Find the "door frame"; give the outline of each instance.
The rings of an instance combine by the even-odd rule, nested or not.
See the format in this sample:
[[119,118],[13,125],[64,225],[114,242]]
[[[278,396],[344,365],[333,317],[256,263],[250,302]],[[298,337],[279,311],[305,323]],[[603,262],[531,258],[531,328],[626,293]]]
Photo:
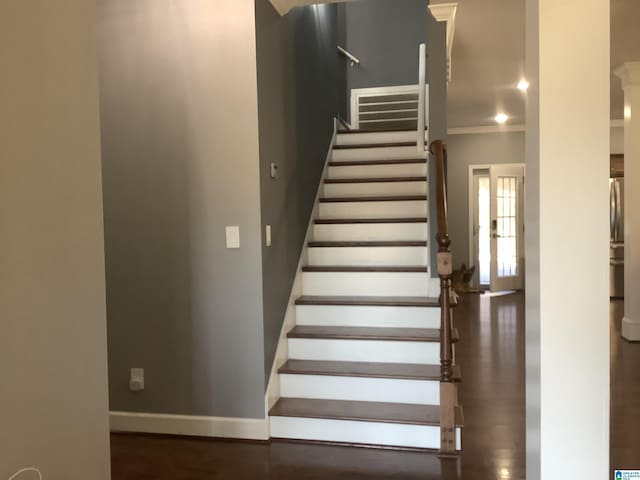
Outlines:
[[[515,162],[511,163],[481,164],[471,164],[468,168],[468,250],[468,266],[474,265],[475,260],[474,255],[475,248],[473,230],[477,205],[477,198],[475,198],[474,171],[479,170],[490,170],[492,166],[515,167],[522,167],[523,173],[522,191],[520,198],[519,212],[522,216],[521,224],[524,225],[524,221],[526,181],[526,166],[524,162],[520,163]],[[522,269],[522,283],[524,288],[525,283],[526,261],[524,243],[524,230],[520,237],[521,251],[521,256],[519,265]],[[472,286],[475,288],[479,288],[479,272],[474,278]]]

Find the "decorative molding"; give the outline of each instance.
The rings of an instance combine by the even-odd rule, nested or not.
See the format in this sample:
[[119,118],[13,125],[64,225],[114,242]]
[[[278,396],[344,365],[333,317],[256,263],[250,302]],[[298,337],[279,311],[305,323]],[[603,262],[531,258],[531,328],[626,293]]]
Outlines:
[[217,438],[227,438],[257,440],[269,440],[269,423],[268,418],[256,419],[226,417],[213,417],[178,415],[112,411],[110,415],[110,431],[115,432],[127,432],[161,434],[193,436]]
[[428,7],[435,19],[439,22],[446,22],[446,40],[447,62],[447,82],[451,82],[452,72],[452,52],[455,29],[456,14],[458,5],[457,3],[445,3],[441,4],[430,4]]
[[[522,124],[518,124],[516,125],[491,125],[483,126],[461,127],[452,127],[447,130],[448,135],[475,134],[503,133],[520,132],[526,132],[526,125]],[[612,119],[610,122],[610,128],[624,128],[624,119]]]
[[463,127],[453,127],[448,129],[448,135],[475,134],[503,133],[520,132],[524,132],[526,129],[525,125],[520,124],[518,125],[493,125],[485,126]]
[[628,62],[615,69],[614,73],[621,79],[622,83],[622,88],[625,89],[626,87],[631,85],[636,86],[640,85],[640,62]]

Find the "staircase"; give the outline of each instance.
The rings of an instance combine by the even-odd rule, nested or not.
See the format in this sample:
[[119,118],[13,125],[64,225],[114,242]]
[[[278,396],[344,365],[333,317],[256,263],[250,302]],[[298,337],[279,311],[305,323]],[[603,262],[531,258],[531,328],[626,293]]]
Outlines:
[[[449,453],[460,450],[461,408],[456,405],[455,394],[443,397],[441,363],[441,310],[439,300],[439,279],[431,279],[429,250],[427,160],[417,152],[416,130],[379,132],[343,131],[337,134],[321,193],[301,275],[303,293],[295,301],[295,324],[286,334],[288,360],[278,368],[280,396],[269,411],[271,438],[393,448],[443,450],[443,441],[450,444]],[[448,381],[459,382],[461,373],[454,364]],[[445,410],[453,428],[441,428]],[[452,330],[451,342],[457,342],[457,332]],[[441,410],[442,397],[450,404]]]

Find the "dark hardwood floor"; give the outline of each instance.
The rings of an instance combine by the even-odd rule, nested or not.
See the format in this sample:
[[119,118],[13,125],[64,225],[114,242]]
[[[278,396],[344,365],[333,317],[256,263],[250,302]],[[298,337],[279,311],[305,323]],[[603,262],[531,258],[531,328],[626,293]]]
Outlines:
[[[267,444],[195,439],[124,435],[112,435],[112,476],[114,480],[171,479],[192,480],[215,479],[334,480],[349,479],[494,480],[525,479],[524,294],[503,296],[486,297],[477,295],[465,296],[455,311],[455,324],[460,334],[456,350],[462,376],[459,393],[460,401],[464,408],[463,455],[457,460],[440,460],[433,454],[274,442]],[[611,466],[619,468],[638,468],[638,447],[640,438],[640,345],[626,343],[619,338],[622,302],[612,302],[612,409]]]

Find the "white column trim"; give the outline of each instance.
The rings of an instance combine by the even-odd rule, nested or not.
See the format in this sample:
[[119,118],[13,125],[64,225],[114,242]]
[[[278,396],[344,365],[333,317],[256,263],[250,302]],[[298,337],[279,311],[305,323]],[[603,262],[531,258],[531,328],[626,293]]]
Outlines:
[[429,5],[428,8],[435,19],[439,22],[446,22],[446,40],[447,62],[447,82],[451,82],[452,70],[452,52],[455,29],[456,14],[458,3],[442,3],[444,4]]

